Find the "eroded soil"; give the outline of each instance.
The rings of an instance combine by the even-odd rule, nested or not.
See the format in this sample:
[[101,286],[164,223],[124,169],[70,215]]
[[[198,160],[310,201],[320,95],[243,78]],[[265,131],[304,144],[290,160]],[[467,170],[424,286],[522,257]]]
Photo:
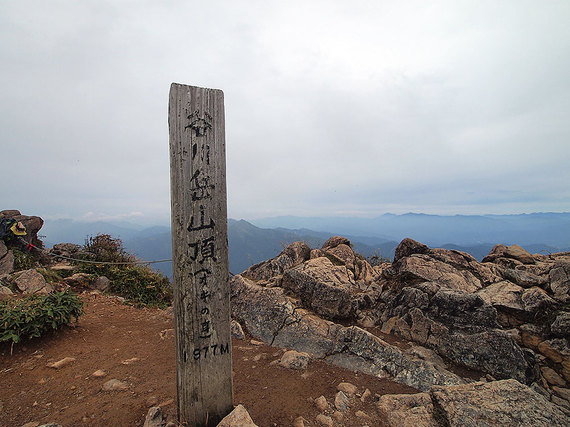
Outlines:
[[[173,317],[164,310],[135,308],[121,303],[113,297],[85,294],[81,296],[86,305],[86,314],[74,325],[13,347],[5,343],[0,346],[0,426],[21,426],[29,422],[45,423],[54,422],[66,426],[141,426],[150,407],[160,405],[170,421],[176,421],[176,397]],[[335,425],[354,426],[377,426],[383,424],[374,407],[379,395],[416,392],[413,388],[387,380],[356,373],[313,360],[305,371],[292,370],[270,363],[281,358],[283,350],[265,345],[255,345],[247,340],[233,340],[234,404],[243,403],[258,426],[291,426],[295,418],[302,416],[308,421],[307,425],[316,425],[315,418],[320,412],[314,404],[314,399],[322,395],[332,404],[340,382],[350,382],[358,387],[358,395],[353,398],[342,422]],[[125,390],[103,392],[102,385],[111,379],[121,380],[129,387]],[[46,366],[67,357],[74,358],[72,362],[58,369]],[[358,397],[368,388],[372,395],[363,402]],[[100,369],[107,375],[100,377],[92,375]],[[369,418],[356,416],[356,411],[363,411]],[[326,411],[329,416],[333,413],[333,408]]]

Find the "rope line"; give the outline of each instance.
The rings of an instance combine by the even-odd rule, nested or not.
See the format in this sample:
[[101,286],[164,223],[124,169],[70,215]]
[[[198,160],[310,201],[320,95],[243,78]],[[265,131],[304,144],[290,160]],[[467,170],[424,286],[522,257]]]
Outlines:
[[172,259],[168,259],[147,261],[116,262],[97,261],[87,260],[78,259],[69,257],[62,255],[55,254],[48,252],[41,248],[39,248],[32,244],[27,242],[22,238],[20,236],[20,239],[25,245],[33,248],[37,250],[55,258],[60,258],[76,262],[92,264],[111,265],[121,265],[150,264],[166,262],[172,262]]

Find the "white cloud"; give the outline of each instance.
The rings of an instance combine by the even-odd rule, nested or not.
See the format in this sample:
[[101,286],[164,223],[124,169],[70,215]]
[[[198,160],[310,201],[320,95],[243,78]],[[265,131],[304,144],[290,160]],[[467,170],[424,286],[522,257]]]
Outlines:
[[0,161],[4,182],[0,194],[4,205],[34,214],[55,215],[61,211],[78,218],[86,212],[104,212],[113,217],[119,212],[142,212],[146,218],[168,218],[170,207],[167,113],[168,87],[174,81],[225,90],[229,215],[248,218],[281,214],[352,212],[369,215],[390,211],[428,211],[432,213],[498,213],[570,209],[566,183],[570,181],[570,161],[568,113],[570,109],[568,3],[523,1],[485,2],[292,1],[284,3],[258,1],[164,2],[63,1],[46,3],[32,0],[0,4],[0,77],[4,83],[0,95],[0,123],[3,152]]

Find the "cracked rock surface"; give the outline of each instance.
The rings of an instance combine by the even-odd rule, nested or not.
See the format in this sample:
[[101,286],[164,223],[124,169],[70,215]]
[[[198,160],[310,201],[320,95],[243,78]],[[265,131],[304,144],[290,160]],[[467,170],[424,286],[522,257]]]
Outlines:
[[[373,266],[352,250],[348,239],[335,235],[319,249],[311,249],[297,241],[274,259],[261,263],[230,279],[232,316],[254,337],[274,346],[308,353],[313,358],[374,376],[390,378],[425,392],[409,402],[405,412],[411,421],[428,413],[431,418],[424,425],[460,425],[452,415],[442,418],[445,406],[443,396],[454,387],[473,387],[474,381],[483,380],[476,394],[499,387],[496,392],[499,397],[505,388],[529,395],[529,402],[542,399],[557,408],[556,417],[569,415],[570,359],[568,321],[568,301],[570,253],[533,256],[518,246],[497,245],[481,264],[470,255],[459,251],[432,248],[407,238],[397,247],[394,262]],[[425,401],[427,395],[434,406],[434,396],[439,396],[433,411],[416,403]],[[538,414],[529,409],[529,416],[541,420]],[[403,419],[394,414],[394,426]],[[433,387],[442,387],[437,395]]]

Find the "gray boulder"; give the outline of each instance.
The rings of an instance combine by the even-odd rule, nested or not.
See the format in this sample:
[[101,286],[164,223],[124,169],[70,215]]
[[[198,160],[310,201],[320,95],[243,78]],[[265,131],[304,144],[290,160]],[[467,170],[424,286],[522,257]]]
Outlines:
[[339,366],[377,376],[392,376],[395,380],[422,390],[428,390],[433,384],[458,384],[464,382],[458,376],[432,363],[409,354],[373,335],[357,327],[347,327],[322,319],[303,308],[299,308],[291,298],[287,297],[282,289],[262,287],[247,279],[240,276],[235,276],[230,279],[232,317],[241,323],[253,337],[269,344],[288,349],[309,353],[315,358],[324,360]]
[[392,265],[399,280],[407,284],[415,284],[423,282],[436,282],[441,286],[450,289],[468,292],[475,292],[483,286],[481,282],[471,271],[458,269],[451,265],[442,261],[433,258],[429,255],[425,254],[415,254],[400,259]]
[[243,272],[241,276],[254,280],[266,280],[282,275],[286,270],[298,265],[310,258],[311,249],[303,242],[295,242],[288,246],[276,257],[270,260],[262,262],[252,266]]
[[441,425],[452,426],[487,426],[494,427],[498,425],[537,426],[569,426],[570,420],[558,407],[530,388],[513,379],[486,383],[476,383],[446,387],[433,387],[430,392],[434,409],[434,417]]
[[330,319],[346,319],[354,317],[357,306],[352,296],[361,291],[349,277],[349,270],[344,266],[334,265],[327,257],[319,257],[308,261],[285,272],[283,276],[282,287],[302,300],[303,305],[318,314]]
[[521,247],[517,245],[506,246],[501,244],[497,244],[485,258],[483,258],[482,262],[495,262],[500,259],[503,258],[515,260],[523,264],[534,264],[535,260],[533,256]]
[[0,276],[2,275],[9,274],[13,271],[14,267],[14,256],[12,251],[7,249],[3,242],[0,240]]
[[22,293],[27,294],[41,294],[45,295],[53,291],[53,287],[47,283],[45,279],[36,269],[30,269],[19,272],[14,275],[13,281],[16,286]]
[[248,412],[244,406],[240,404],[241,405],[236,406],[233,411],[221,420],[217,427],[258,427],[253,421],[251,417]]
[[555,263],[549,274],[550,288],[554,294],[554,298],[565,303],[570,301],[570,262],[564,260],[560,260]]

